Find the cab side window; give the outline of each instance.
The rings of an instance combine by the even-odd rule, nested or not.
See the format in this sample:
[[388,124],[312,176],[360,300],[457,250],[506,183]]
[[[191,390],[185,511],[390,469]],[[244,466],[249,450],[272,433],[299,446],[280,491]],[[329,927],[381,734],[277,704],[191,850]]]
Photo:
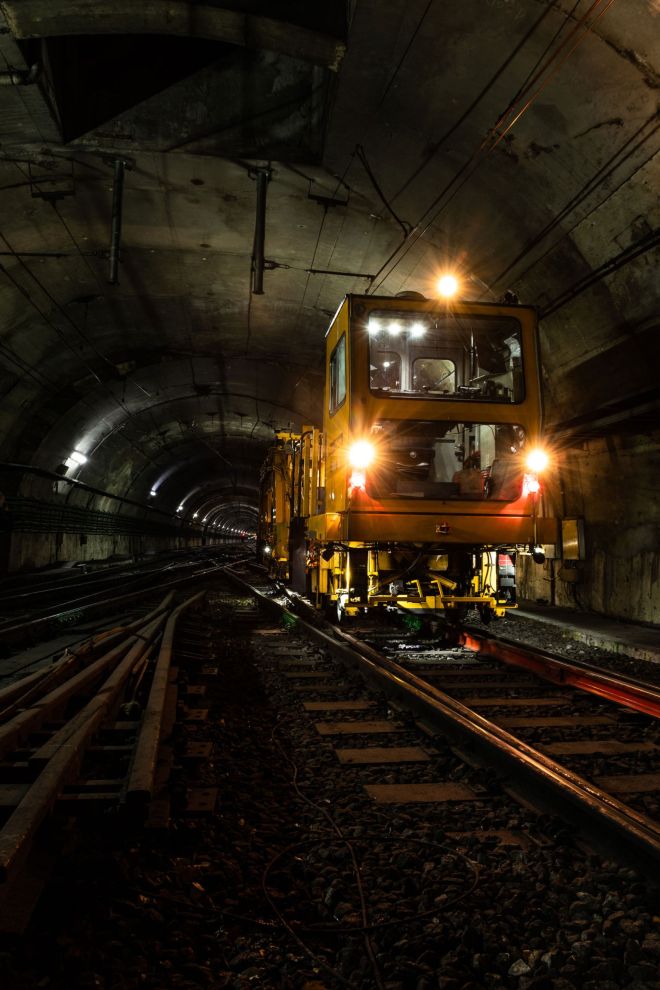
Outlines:
[[346,397],[346,337],[343,335],[331,354],[329,364],[329,376],[330,386],[329,407],[330,413],[334,413],[343,403]]

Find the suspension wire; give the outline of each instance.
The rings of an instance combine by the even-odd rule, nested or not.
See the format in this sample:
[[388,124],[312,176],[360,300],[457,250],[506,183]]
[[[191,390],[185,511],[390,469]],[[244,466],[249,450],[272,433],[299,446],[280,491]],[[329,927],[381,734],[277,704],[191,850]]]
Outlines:
[[[65,218],[58,208],[56,202],[51,202],[52,206],[56,216],[68,235],[76,251],[92,275],[102,292],[103,298],[108,298],[106,287],[100,280],[98,273],[85,254]],[[65,316],[74,327],[79,335],[96,356],[116,372],[116,365],[107,355],[100,351],[83,330],[73,321],[69,315],[51,296],[29,269],[27,269],[29,273],[48,297]],[[124,380],[130,382],[150,400],[153,396],[133,378],[126,374]],[[13,159],[13,163],[22,175],[30,182],[38,187],[38,183],[31,180],[18,161]],[[151,407],[147,406],[145,410],[149,415],[156,434],[160,427],[156,421]],[[113,398],[121,407],[131,419],[132,415],[126,406],[124,401],[118,399],[113,394]],[[102,380],[87,366],[99,384],[103,385]],[[105,392],[110,394],[106,387]],[[15,257],[16,252],[12,251]],[[142,453],[141,448],[137,448]]]
[[[510,53],[460,116],[437,141],[432,143],[430,153],[424,161],[416,168],[392,197],[392,202],[398,198],[431,162],[437,153],[472,113],[534,34],[551,12],[554,5],[554,1],[546,7],[530,27]],[[558,30],[562,30],[565,22]],[[581,1],[576,0],[576,6]]]
[[379,101],[377,107],[381,107],[395,80],[426,18],[434,0],[428,0],[427,4],[416,26],[409,39],[407,44],[382,93]]
[[[494,132],[503,126],[510,114],[515,112],[517,105],[522,97],[530,91],[535,83],[539,80],[539,86],[530,96],[501,133],[497,137],[493,145],[489,150],[493,150],[538,97],[577,48],[586,39],[595,21],[602,17],[616,0],[593,0],[591,7],[577,22],[570,33],[560,44],[558,48],[548,59],[546,64],[541,66],[533,77],[526,85],[516,101],[511,103],[495,125]],[[557,61],[560,52],[582,26],[582,33],[564,55]],[[604,2],[605,6],[596,11],[591,21],[586,20],[590,12]]]
[[[418,242],[446,208],[455,196],[511,129],[528,110],[560,68],[586,37],[596,19],[606,12],[616,0],[593,0],[592,5],[570,34],[570,38],[579,27],[583,26],[583,31],[571,48],[544,79],[510,121],[506,123],[507,118],[516,110],[517,104],[511,103],[481,143],[445,185],[441,191],[423,212],[408,238],[392,252],[376,273],[374,281],[367,292],[374,292],[389,277],[414,245]],[[532,81],[525,86],[525,92],[552,67],[559,53],[557,50],[535,74]],[[604,2],[605,6],[595,14],[591,21],[586,20],[593,9]],[[431,211],[435,211],[425,223],[424,219]],[[498,129],[507,123],[503,130]],[[394,264],[386,271],[393,260]],[[564,47],[566,39],[560,47]],[[394,261],[397,254],[401,255]]]
[[[519,252],[499,275],[491,282],[491,287],[501,282],[530,251],[540,243],[571,213],[596,191],[626,162],[660,130],[659,123],[645,136],[640,137],[649,126],[660,118],[660,109],[650,117],[625,141],[564,206]],[[579,219],[573,229],[621,188],[634,174],[657,154],[657,148],[642,164],[635,167],[614,189],[610,190],[605,198]],[[541,258],[554,249],[570,232],[570,230],[563,233],[560,239],[555,242]],[[528,271],[541,259],[537,259],[520,273],[519,277]]]
[[541,310],[539,315],[542,320],[555,312],[581,293],[607,276],[623,267],[641,255],[660,247],[660,228],[656,228],[649,233],[590,272],[567,289]]
[[[13,256],[35,282],[44,294],[62,314],[83,341],[96,356],[115,371],[116,367],[112,360],[102,353],[61,304],[53,296],[15,250],[4,235],[0,231],[0,236]],[[67,233],[79,255],[103,291],[103,295],[107,298],[105,288],[101,284],[97,273],[86,257],[64,217],[57,208],[57,203],[52,203],[55,214]],[[130,419],[135,419],[123,400],[118,399],[106,386],[100,377],[83,358],[84,365],[97,382]],[[130,382],[148,398],[152,398],[150,394],[132,378],[125,376]],[[16,159],[13,163],[21,174],[30,182],[30,178]],[[135,447],[142,456],[154,463],[153,459],[139,447]],[[65,337],[59,336],[78,358],[82,357],[67,343]],[[39,309],[40,314],[52,328],[58,332],[56,328]],[[158,427],[150,409],[148,409],[154,427],[157,433]],[[134,441],[128,440],[134,446]]]
[[[49,317],[27,290],[4,265],[0,265],[0,270],[39,315],[46,325],[52,330],[67,349],[71,351],[108,395],[126,415],[130,419],[134,419],[133,415],[121,400],[117,398],[83,357],[60,329]],[[15,251],[2,232],[0,230],[0,238],[7,246],[13,256],[26,271],[44,293],[65,316],[84,341],[88,345],[87,337],[79,331],[77,325],[43,285]],[[129,443],[147,460],[156,463],[151,456],[145,453],[135,442],[127,438]],[[79,400],[97,416],[98,412],[83,397]],[[106,416],[102,417],[114,433],[114,428]]]
[[401,219],[394,210],[391,204],[385,196],[368,161],[366,154],[362,145],[358,144],[356,147],[356,155],[363,166],[371,182],[374,189],[385,207],[403,231],[404,237],[406,237],[410,234],[412,227],[410,223]]
[[[570,11],[565,15],[563,20],[557,29],[521,84],[516,94],[510,102],[510,105],[518,102],[529,88],[535,75],[546,57],[570,20],[574,15],[577,8],[582,0],[576,0]],[[550,13],[551,9],[556,6],[555,0],[551,0],[550,6],[546,9],[546,13]]]
[[[320,243],[325,222],[327,218],[328,210],[327,204],[324,208],[319,229],[307,275],[298,311],[295,322],[296,329],[299,327],[306,297],[316,257]],[[345,178],[353,163],[358,149],[354,148],[347,164],[341,176],[338,177],[337,183],[335,189],[331,198],[334,199],[341,185],[345,185]]]
[[32,378],[40,387],[50,391],[54,395],[59,394],[59,389],[57,385],[41,372],[31,366],[18,354],[2,341],[0,341],[0,352],[5,356],[6,360],[13,362],[22,372]]

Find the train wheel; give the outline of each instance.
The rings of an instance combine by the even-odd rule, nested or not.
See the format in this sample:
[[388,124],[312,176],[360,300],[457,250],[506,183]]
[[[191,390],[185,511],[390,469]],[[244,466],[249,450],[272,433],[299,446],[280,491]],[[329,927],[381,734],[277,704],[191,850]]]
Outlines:
[[487,605],[481,605],[478,610],[479,610],[480,617],[483,623],[486,625],[490,624],[494,617],[494,613],[492,609]]
[[327,621],[335,625],[337,621],[337,607],[335,602],[326,597],[323,606],[323,613]]

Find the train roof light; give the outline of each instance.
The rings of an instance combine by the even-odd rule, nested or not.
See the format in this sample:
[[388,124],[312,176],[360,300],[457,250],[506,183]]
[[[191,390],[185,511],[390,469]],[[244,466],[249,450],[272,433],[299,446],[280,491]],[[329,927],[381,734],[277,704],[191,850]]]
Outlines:
[[444,298],[449,299],[455,296],[459,287],[458,279],[453,275],[449,273],[446,273],[439,278],[437,282],[437,288],[438,294]]
[[426,332],[426,326],[420,322],[416,322],[411,325],[410,330],[411,335],[413,339],[418,339],[422,337]]
[[394,320],[389,323],[388,328],[390,335],[394,336],[398,335],[401,331],[402,327],[399,321]]

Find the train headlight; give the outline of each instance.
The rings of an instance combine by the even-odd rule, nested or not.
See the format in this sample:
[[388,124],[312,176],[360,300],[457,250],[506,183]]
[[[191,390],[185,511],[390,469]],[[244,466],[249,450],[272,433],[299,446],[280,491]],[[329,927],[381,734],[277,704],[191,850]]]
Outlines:
[[539,494],[541,486],[539,479],[533,474],[524,474],[522,492],[523,496],[527,496],[531,494]]
[[373,462],[375,455],[375,451],[373,445],[367,441],[358,441],[349,448],[348,455],[350,465],[354,468],[363,471]]
[[549,463],[549,458],[547,453],[543,450],[539,448],[535,448],[529,452],[526,458],[526,466],[529,471],[536,474],[544,471],[547,467]]
[[363,470],[354,469],[350,475],[349,484],[349,493],[356,489],[363,491],[366,489],[366,472]]

